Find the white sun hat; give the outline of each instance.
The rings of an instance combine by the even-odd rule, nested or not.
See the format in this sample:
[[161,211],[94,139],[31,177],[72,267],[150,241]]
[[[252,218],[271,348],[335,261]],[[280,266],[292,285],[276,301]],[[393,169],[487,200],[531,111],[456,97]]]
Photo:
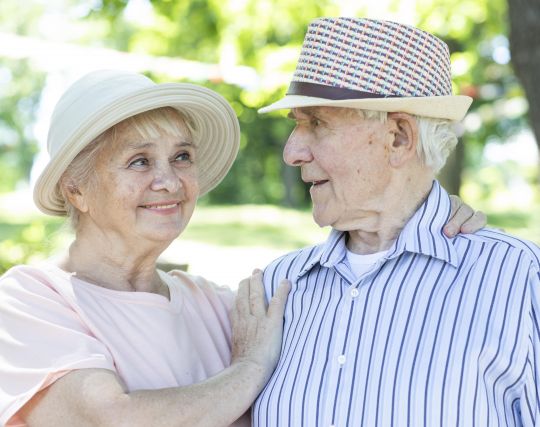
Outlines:
[[233,109],[223,97],[212,90],[196,85],[184,83],[169,83],[157,84],[143,75],[129,72],[113,70],[99,70],[85,75],[68,88],[62,96],[54,109],[48,134],[47,147],[50,160],[38,178],[34,188],[34,202],[42,212],[52,215],[65,215],[64,201],[58,185],[59,180],[70,163],[89,143],[102,133],[116,124],[134,115],[157,108],[168,106],[178,109],[190,117],[196,129],[198,151],[200,196],[205,194],[218,185],[232,166],[239,149],[240,131],[238,120]]
[[403,112],[428,117],[461,121],[473,100],[467,96],[453,95],[452,90],[449,49],[443,41],[432,35],[414,27],[391,21],[344,17],[332,18],[319,18],[311,22],[307,31],[293,78],[285,97],[270,105],[260,109],[260,113],[283,109],[320,106],[343,107],[390,112]]

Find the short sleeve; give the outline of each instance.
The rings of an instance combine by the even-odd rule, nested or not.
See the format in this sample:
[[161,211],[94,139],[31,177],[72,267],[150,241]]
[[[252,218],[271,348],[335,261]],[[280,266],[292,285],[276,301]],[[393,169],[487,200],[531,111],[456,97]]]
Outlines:
[[5,425],[12,416],[40,390],[49,385],[64,374],[72,370],[86,368],[100,368],[114,370],[112,358],[106,347],[93,336],[77,313],[76,304],[68,299],[59,289],[60,283],[63,279],[34,268],[21,266],[13,268],[0,278],[0,425]]

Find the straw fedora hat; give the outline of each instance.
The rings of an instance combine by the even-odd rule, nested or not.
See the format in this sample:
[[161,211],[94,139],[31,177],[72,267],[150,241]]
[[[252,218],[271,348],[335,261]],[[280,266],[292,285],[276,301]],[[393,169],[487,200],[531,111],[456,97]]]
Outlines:
[[270,105],[260,109],[260,113],[283,109],[318,106],[346,107],[391,112],[403,112],[427,117],[460,120],[464,117],[472,101],[471,97],[452,95],[449,49],[446,44],[435,36],[413,27],[390,21],[340,17],[336,18],[319,18],[310,23],[303,44],[295,73],[285,97]]
[[235,159],[239,148],[240,132],[238,120],[234,111],[226,100],[214,91],[197,85],[182,83],[171,83],[157,84],[143,75],[128,72],[112,70],[99,70],[85,75],[68,88],[57,104],[52,115],[47,144],[50,161],[37,179],[34,189],[34,201],[38,208],[45,213],[53,215],[65,215],[64,201],[57,183],[69,164],[89,143],[106,130],[125,119],[140,113],[161,107],[169,106],[187,113],[192,119],[197,130],[198,148],[200,194],[203,195],[215,187],[226,175]]

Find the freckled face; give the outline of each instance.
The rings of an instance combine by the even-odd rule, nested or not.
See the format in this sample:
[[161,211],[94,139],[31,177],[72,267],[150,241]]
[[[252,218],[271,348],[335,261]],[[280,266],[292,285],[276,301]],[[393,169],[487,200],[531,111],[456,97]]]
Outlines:
[[388,145],[394,139],[388,125],[375,120],[367,120],[349,109],[332,107],[319,107],[295,109],[288,116],[296,121],[296,126],[288,140],[283,152],[284,160],[288,165],[301,167],[302,179],[311,184],[310,193],[312,199],[314,219],[319,226],[330,225],[339,230],[354,230],[366,211],[376,209],[383,193],[390,180],[390,169],[388,159]]
[[196,152],[188,129],[182,121],[179,134],[169,135],[163,132],[156,138],[149,140],[143,137],[128,123],[122,123],[117,126],[115,143],[109,143],[100,153],[97,160],[96,173],[97,177],[96,190],[84,196],[89,210],[84,215],[104,232],[112,234],[128,243],[132,242],[152,241],[169,243],[185,229],[192,215],[199,192]]

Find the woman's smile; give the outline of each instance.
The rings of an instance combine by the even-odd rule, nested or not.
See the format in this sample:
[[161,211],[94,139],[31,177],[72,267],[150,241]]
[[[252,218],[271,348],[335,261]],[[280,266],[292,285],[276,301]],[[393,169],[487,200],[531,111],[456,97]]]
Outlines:
[[171,201],[173,202],[166,202],[147,204],[139,206],[141,208],[156,214],[163,215],[169,215],[178,213],[180,204],[182,202],[177,202]]

